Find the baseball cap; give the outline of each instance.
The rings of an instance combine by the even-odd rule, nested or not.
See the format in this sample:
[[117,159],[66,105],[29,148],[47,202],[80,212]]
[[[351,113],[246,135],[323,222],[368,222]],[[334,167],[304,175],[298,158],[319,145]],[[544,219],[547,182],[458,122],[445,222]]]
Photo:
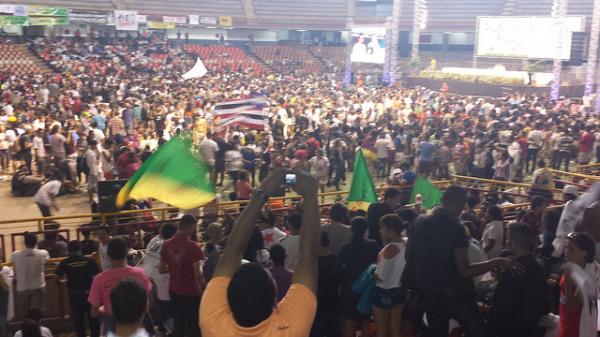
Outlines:
[[578,189],[576,186],[572,185],[566,185],[563,190],[563,194],[567,194],[576,195],[574,196],[578,195],[579,190]]

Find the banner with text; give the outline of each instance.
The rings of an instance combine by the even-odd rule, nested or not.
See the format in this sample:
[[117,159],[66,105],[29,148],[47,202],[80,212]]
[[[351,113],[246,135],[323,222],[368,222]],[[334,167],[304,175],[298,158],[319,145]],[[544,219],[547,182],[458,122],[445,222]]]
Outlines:
[[187,19],[186,17],[172,16],[163,16],[163,22],[168,23],[182,24],[186,24],[187,23]]
[[31,16],[43,16],[64,17],[68,17],[68,12],[67,8],[63,7],[56,7],[34,6],[29,6],[28,11],[28,15]]
[[108,16],[105,14],[78,13],[77,13],[71,12],[69,14],[69,20],[74,23],[88,23],[102,25],[106,25],[108,22]]
[[216,17],[200,17],[200,24],[213,25],[217,25],[218,21],[218,18]]
[[197,15],[189,15],[189,24],[192,25],[198,25],[199,23],[199,16]]
[[114,13],[115,20],[116,30],[127,31],[138,31],[137,11],[119,10],[115,10]]
[[29,25],[32,26],[50,26],[67,25],[71,24],[68,17],[29,17]]
[[147,19],[147,15],[139,15],[138,13],[137,18],[138,25],[139,24],[147,24],[148,20]]
[[0,16],[0,26],[23,26],[28,24],[28,18],[25,16]]
[[27,16],[28,14],[28,6],[24,5],[3,4],[0,4],[0,13],[5,13],[12,14],[16,16]]
[[148,21],[147,24],[148,29],[175,29],[176,27],[175,23],[164,22],[154,21]]
[[233,25],[232,18],[231,16],[219,16],[219,25],[221,26],[230,27]]

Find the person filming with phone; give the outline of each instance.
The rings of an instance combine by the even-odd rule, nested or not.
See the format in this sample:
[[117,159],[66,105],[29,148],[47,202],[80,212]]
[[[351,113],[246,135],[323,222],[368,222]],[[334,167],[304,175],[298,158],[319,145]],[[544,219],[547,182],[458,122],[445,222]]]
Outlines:
[[[292,336],[305,336],[309,334],[316,311],[317,264],[319,253],[319,242],[318,183],[316,179],[307,173],[296,171],[287,174],[283,169],[275,169],[266,178],[258,189],[253,193],[251,201],[243,210],[229,237],[228,244],[203,295],[200,307],[200,324],[203,337],[228,337],[249,335],[258,336],[274,336],[284,334]],[[300,258],[293,275],[292,284],[284,298],[278,304],[276,300],[277,290],[276,285],[268,270],[258,263],[241,264],[243,254],[252,233],[261,210],[270,196],[278,194],[284,183],[302,196],[303,200],[299,247]]]

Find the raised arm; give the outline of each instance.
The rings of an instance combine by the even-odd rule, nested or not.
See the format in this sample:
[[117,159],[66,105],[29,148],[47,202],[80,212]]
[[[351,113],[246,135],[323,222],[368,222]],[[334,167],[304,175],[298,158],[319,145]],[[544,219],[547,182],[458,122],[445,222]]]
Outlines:
[[275,169],[267,176],[259,188],[254,191],[251,201],[244,209],[228,238],[228,242],[222,256],[219,260],[214,273],[214,277],[232,277],[240,266],[243,254],[251,236],[258,217],[262,208],[269,196],[274,195],[279,191],[284,181],[285,174],[283,169]]
[[320,234],[320,227],[318,201],[318,194],[317,196],[318,186],[317,181],[313,176],[296,171],[297,183],[292,188],[303,197],[303,214],[300,232],[300,245],[299,247],[300,259],[294,273],[292,282],[300,284],[311,290],[315,295],[317,288],[318,262]]

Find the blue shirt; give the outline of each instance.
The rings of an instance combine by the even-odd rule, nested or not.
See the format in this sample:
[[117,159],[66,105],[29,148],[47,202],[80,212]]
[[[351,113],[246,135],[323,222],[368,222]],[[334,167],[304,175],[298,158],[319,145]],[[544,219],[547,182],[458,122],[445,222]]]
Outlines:
[[420,150],[419,156],[419,160],[422,161],[427,162],[431,162],[433,161],[434,145],[431,143],[427,141],[421,141],[419,145],[419,152]]
[[99,114],[92,116],[92,121],[96,123],[98,128],[99,129],[103,131],[106,129],[106,119],[104,115]]

